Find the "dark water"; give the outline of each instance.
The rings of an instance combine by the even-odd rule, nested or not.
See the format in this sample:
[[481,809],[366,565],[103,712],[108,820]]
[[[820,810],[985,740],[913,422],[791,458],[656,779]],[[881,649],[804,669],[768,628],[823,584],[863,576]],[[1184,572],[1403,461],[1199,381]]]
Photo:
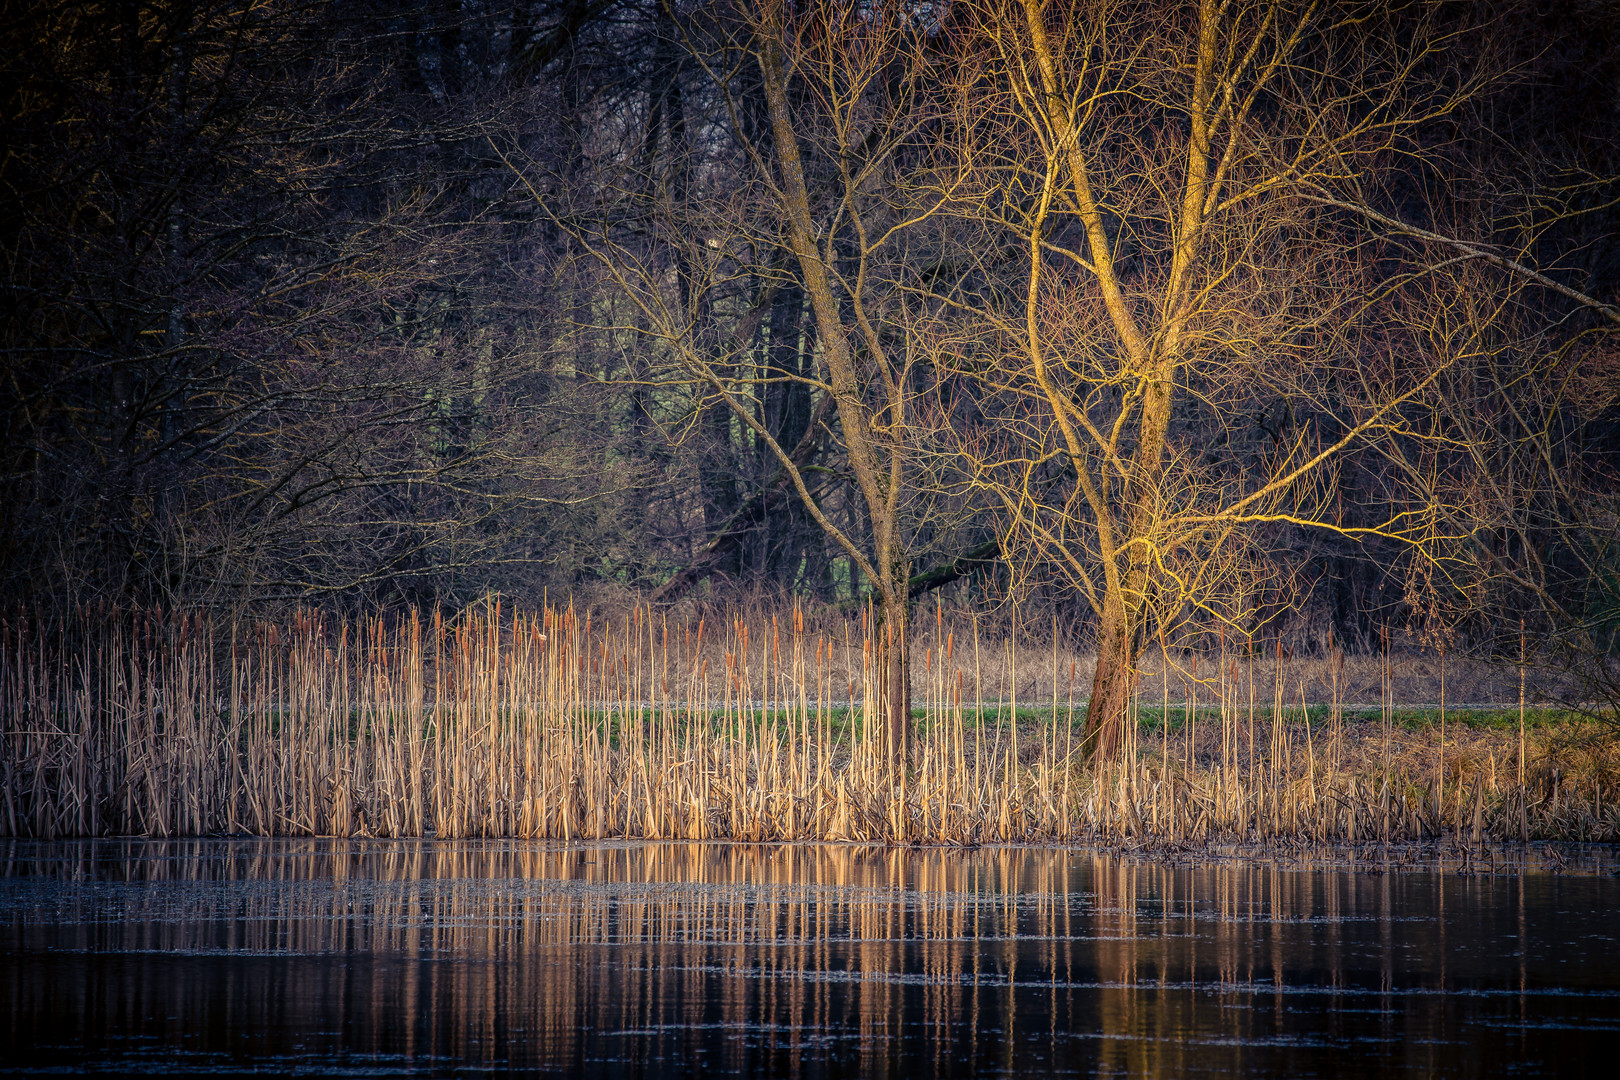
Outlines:
[[1042,1075],[1620,1075],[1620,877],[1537,872],[1480,877],[1417,871],[1379,874],[1247,864],[1178,866],[1052,849],[894,852],[856,847],[320,841],[101,842],[0,844],[0,1070],[340,1075],[827,1076]]

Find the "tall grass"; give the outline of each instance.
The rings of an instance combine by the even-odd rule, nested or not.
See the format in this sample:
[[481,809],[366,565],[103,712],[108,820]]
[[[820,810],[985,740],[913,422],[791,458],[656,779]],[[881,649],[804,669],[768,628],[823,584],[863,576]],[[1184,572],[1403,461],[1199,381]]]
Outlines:
[[[1182,701],[1170,701],[1172,653],[1164,653],[1162,702],[1135,705],[1123,762],[1095,771],[1082,758],[1083,707],[1075,707],[1076,661],[1036,656],[1045,684],[1019,698],[1018,651],[938,612],[916,641],[916,725],[909,760],[897,762],[878,714],[874,640],[866,622],[811,630],[798,610],[777,618],[676,625],[644,608],[609,620],[566,609],[522,614],[491,605],[451,621],[414,615],[343,622],[304,612],[283,623],[216,625],[206,613],[83,614],[45,630],[23,619],[0,627],[0,835],[208,834],[867,841],[950,844],[1091,839],[1125,843],[1194,844],[1222,839],[1333,842],[1620,837],[1620,810],[1601,770],[1589,784],[1523,770],[1507,742],[1484,758],[1441,743],[1425,755],[1395,729],[1388,690],[1375,730],[1340,707],[1341,659],[1329,710],[1307,703],[1304,680],[1280,652],[1269,667],[1251,651],[1181,663]],[[988,701],[985,670],[1000,658],[997,699]]]

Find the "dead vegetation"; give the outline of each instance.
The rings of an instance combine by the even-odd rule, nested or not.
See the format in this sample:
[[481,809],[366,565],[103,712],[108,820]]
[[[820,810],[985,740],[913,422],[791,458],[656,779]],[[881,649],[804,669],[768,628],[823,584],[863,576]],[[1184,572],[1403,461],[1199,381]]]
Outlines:
[[[569,609],[517,614],[492,603],[452,621],[415,615],[344,623],[305,613],[285,623],[215,625],[206,614],[83,614],[64,624],[6,623],[0,642],[0,835],[45,837],[123,834],[821,840],[938,844],[1081,840],[1172,845],[1277,840],[1311,843],[1620,839],[1620,754],[1598,726],[1512,709],[1453,711],[1446,724],[1395,707],[1393,663],[1381,659],[1376,705],[1348,708],[1339,658],[1294,662],[1284,655],[1183,657],[1139,677],[1123,763],[1095,769],[1084,760],[1084,706],[1073,697],[1081,659],[983,636],[974,622],[935,615],[918,639],[909,756],[903,769],[881,713],[870,622],[811,628],[797,609],[779,618],[677,624],[644,608],[607,620]],[[1327,672],[1327,703],[1309,690]]]

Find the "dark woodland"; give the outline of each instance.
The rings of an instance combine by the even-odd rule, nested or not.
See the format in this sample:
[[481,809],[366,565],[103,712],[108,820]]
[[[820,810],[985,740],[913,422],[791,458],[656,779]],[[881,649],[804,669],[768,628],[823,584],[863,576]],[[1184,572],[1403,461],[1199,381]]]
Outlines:
[[886,632],[887,694],[903,699],[917,602],[986,610],[1005,604],[1097,652],[1090,736],[1114,748],[1137,657],[1153,642],[1282,639],[1299,652],[1374,652],[1392,633],[1486,659],[1517,660],[1523,639],[1587,701],[1615,702],[1620,605],[1620,24],[1609,4],[1576,2],[1281,4],[971,0],[948,3],[403,0],[17,0],[2,16],[0,602],[43,623],[84,606],[250,613],[313,607],[346,617],[410,609],[451,614],[494,593],[531,610],[550,600],[719,608],[742,600],[868,613]]

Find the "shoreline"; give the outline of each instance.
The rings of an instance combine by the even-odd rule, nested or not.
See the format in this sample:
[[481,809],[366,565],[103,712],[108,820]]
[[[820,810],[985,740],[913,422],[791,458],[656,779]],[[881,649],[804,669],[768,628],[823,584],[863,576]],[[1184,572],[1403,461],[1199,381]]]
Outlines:
[[1071,842],[1017,841],[976,844],[895,844],[831,840],[654,839],[631,837],[568,840],[507,837],[439,837],[272,836],[239,834],[175,837],[133,835],[44,839],[20,837],[0,838],[0,878],[10,863],[44,857],[165,861],[203,860],[242,848],[254,857],[315,856],[354,858],[385,854],[480,854],[630,852],[658,849],[752,853],[768,858],[787,851],[825,851],[858,858],[965,857],[1023,852],[1114,858],[1175,869],[1228,868],[1267,868],[1289,872],[1332,872],[1376,875],[1418,873],[1469,878],[1505,877],[1532,874],[1579,877],[1620,876],[1620,842],[1541,841],[1485,844],[1472,848],[1451,839],[1356,845],[1310,843],[1290,840],[1215,842],[1199,845],[1135,844],[1084,837]]

